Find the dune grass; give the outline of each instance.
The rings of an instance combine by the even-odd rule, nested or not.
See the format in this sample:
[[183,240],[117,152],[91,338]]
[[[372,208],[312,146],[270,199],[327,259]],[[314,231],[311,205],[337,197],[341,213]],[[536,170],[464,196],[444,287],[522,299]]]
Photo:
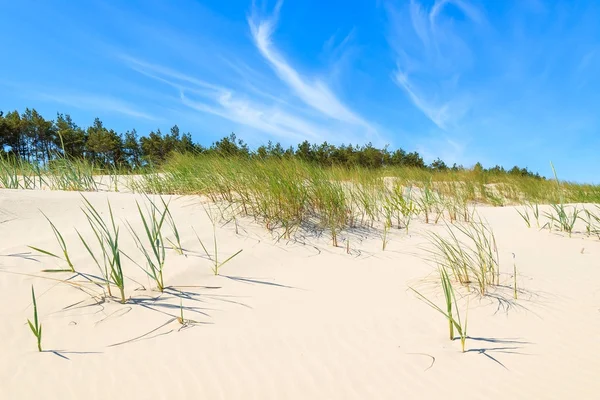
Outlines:
[[[466,318],[462,319],[453,283],[486,295],[494,285],[499,285],[499,258],[494,233],[485,222],[476,218],[473,205],[479,203],[491,205],[524,204],[524,208],[517,210],[528,226],[539,225],[540,203],[551,203],[551,212],[543,214],[550,219],[550,228],[556,227],[571,234],[577,221],[585,216],[588,235],[600,233],[600,216],[589,208],[569,207],[568,202],[600,202],[600,187],[591,185],[577,185],[555,179],[550,181],[524,177],[486,175],[472,171],[432,171],[398,167],[381,169],[321,167],[295,159],[247,159],[209,155],[175,155],[159,169],[148,170],[128,185],[136,192],[148,194],[145,210],[138,201],[137,208],[143,231],[138,231],[127,221],[127,227],[145,262],[143,269],[162,293],[165,287],[163,275],[168,245],[179,254],[184,254],[180,234],[167,202],[160,196],[160,204],[150,199],[149,194],[182,194],[206,196],[216,207],[221,215],[207,213],[212,225],[212,243],[208,247],[193,230],[214,274],[219,275],[221,268],[241,253],[241,249],[227,257],[221,254],[216,231],[217,218],[226,218],[236,221],[241,216],[253,218],[256,222],[288,239],[299,229],[320,229],[330,234],[332,246],[339,246],[345,239],[345,251],[351,253],[349,237],[344,238],[345,230],[357,227],[381,229],[382,251],[387,249],[393,229],[408,231],[415,220],[430,224],[444,223],[445,233],[427,233],[432,248],[430,254],[437,264],[445,305],[440,307],[416,290],[410,289],[424,302],[446,317],[451,340],[458,333],[464,353],[467,336],[468,304]],[[99,190],[95,176],[100,170],[85,161],[61,160],[43,168],[26,163],[0,159],[0,184],[5,188],[32,189],[44,187],[63,190]],[[100,271],[109,296],[113,286],[119,289],[121,302],[125,303],[125,280],[121,259],[124,254],[119,248],[120,234],[108,201],[108,220],[82,195],[84,204],[82,208],[96,240],[88,241],[77,231],[78,236]],[[44,215],[50,224],[64,257],[32,246],[36,251],[65,260],[71,271],[75,272],[62,236],[54,224]],[[34,297],[34,323],[29,322],[33,333],[41,339],[41,328],[37,320],[37,308]],[[516,261],[513,261],[513,296],[518,297]],[[118,178],[114,169],[109,186],[118,192]],[[168,227],[173,238],[166,238],[163,230]],[[181,303],[180,323],[185,322]]]
[[491,228],[482,221],[450,225],[446,223],[446,230],[445,235],[429,232],[425,233],[432,247],[429,251],[434,262],[451,272],[453,277],[462,284],[469,288],[474,282],[480,294],[485,295],[489,287],[499,283],[499,257],[494,234]]
[[145,235],[139,235],[129,222],[126,223],[137,247],[143,255],[146,262],[146,267],[139,266],[156,284],[159,291],[163,292],[165,287],[164,284],[163,271],[166,257],[165,244],[162,231],[163,227],[168,211],[168,206],[165,202],[162,212],[155,203],[147,196],[148,203],[150,204],[145,213],[137,200],[136,203],[138,212],[144,228]]
[[[66,271],[75,272],[75,269],[70,259],[68,251],[66,244],[62,235],[51,220],[40,210],[40,211],[50,225],[57,241],[61,249],[63,254],[64,260],[68,265],[69,269],[44,269],[43,272],[64,272]],[[27,246],[36,251],[50,256],[56,258],[61,259],[61,257],[49,251],[41,249],[37,247],[31,246]]]
[[107,172],[100,169],[87,160],[64,157],[59,157],[46,164],[35,163],[26,161],[16,157],[4,156],[0,156],[0,187],[8,189],[43,189],[73,191],[98,191],[98,185],[94,175]]
[[7,189],[38,189],[43,187],[46,183],[44,177],[43,170],[39,165],[26,162],[20,158],[0,155],[0,186]]
[[540,224],[539,220],[540,218],[540,214],[539,205],[536,203],[532,204],[530,203],[528,204],[532,211],[533,216],[535,219],[537,228],[539,229],[540,228]]
[[180,234],[175,221],[172,215],[169,206],[169,202],[164,201],[164,198],[160,197],[161,202],[165,211],[166,221],[173,235],[173,240],[166,238],[166,241],[169,242],[173,250],[175,250],[179,255],[183,255],[184,253],[183,247],[182,247]]
[[417,199],[417,204],[421,213],[423,213],[425,219],[425,223],[428,224],[430,223],[430,215],[433,211],[434,205],[439,202],[435,197],[435,192],[431,188],[431,182],[428,182],[423,186],[421,196]]
[[579,219],[580,209],[576,206],[568,206],[561,203],[559,204],[550,204],[552,210],[544,213],[549,220],[547,224],[550,230],[555,226],[561,231],[568,233],[569,237],[571,236],[576,223]]
[[107,199],[107,203],[109,214],[109,221],[106,222],[98,211],[89,201],[85,196],[81,195],[85,205],[81,208],[87,218],[89,224],[99,245],[103,262],[102,266],[90,245],[78,232],[78,234],[85,247],[99,268],[104,278],[109,296],[113,296],[110,289],[111,284],[115,285],[119,290],[121,303],[126,303],[125,292],[125,283],[121,258],[121,251],[119,247],[119,228],[115,222],[113,212],[109,201]]
[[79,191],[98,191],[98,185],[94,176],[97,170],[94,164],[86,160],[66,158],[59,158],[51,162],[45,174],[46,179],[52,190]]
[[543,214],[550,220],[543,227],[548,227],[551,231],[556,226],[560,231],[568,233],[570,238],[576,223],[580,218],[580,210],[576,205],[570,206],[565,204],[565,191],[561,182],[558,178],[557,172],[552,163],[550,163],[554,177],[554,181],[558,195],[557,197],[558,201],[553,202],[550,204],[551,210]]
[[531,217],[530,217],[528,208],[525,206],[521,209],[523,210],[519,210],[518,208],[515,209],[525,222],[526,226],[529,228],[531,228]]
[[444,266],[440,266],[438,269],[445,302],[445,309],[443,309],[411,286],[410,288],[421,300],[448,319],[449,335],[450,340],[455,340],[454,329],[458,332],[461,343],[461,347],[463,354],[465,351],[465,345],[467,336],[468,310],[468,304],[467,307],[467,314],[464,320],[461,320],[459,308],[454,289],[447,271]]
[[34,316],[34,320],[33,324],[29,319],[27,321],[30,328],[37,341],[37,347],[39,352],[42,352],[41,339],[42,341],[42,326],[40,322],[39,324],[38,313],[37,303],[35,295],[33,284],[31,290],[32,297]]
[[[131,178],[128,187],[135,192],[154,194],[198,194],[208,197],[212,202],[223,204],[228,213],[227,219],[235,219],[239,216],[250,216],[271,231],[278,231],[281,237],[288,239],[301,227],[325,230],[329,232],[332,245],[337,246],[340,235],[345,229],[359,226],[389,229],[395,226],[408,230],[414,219],[421,218],[427,223],[467,221],[472,220],[472,205],[481,203],[496,206],[512,204],[536,204],[520,214],[528,225],[532,226],[531,212],[539,225],[539,204],[556,204],[553,225],[568,232],[578,217],[577,210],[561,209],[567,203],[580,203],[600,202],[600,186],[580,184],[559,181],[556,175],[553,181],[524,176],[468,170],[447,170],[437,171],[404,167],[390,167],[375,169],[360,167],[319,166],[293,158],[239,158],[232,156],[225,157],[215,154],[173,154],[166,163],[157,168],[146,167],[139,171],[140,175]],[[5,157],[0,160],[0,186],[11,188],[47,188],[65,190],[95,191],[100,189],[95,174],[108,174],[111,178],[107,189],[118,190],[118,169],[103,170],[84,160],[59,158],[44,166]],[[183,253],[175,226],[172,240],[168,238],[170,244],[179,254]],[[172,218],[169,212],[167,222],[173,229]]]
[[[472,169],[456,170],[432,170],[398,166],[375,169],[360,167],[323,167],[303,162],[299,159],[271,158],[264,160],[257,157],[251,158],[223,157],[217,154],[173,154],[163,166],[155,167],[147,166],[136,172],[141,173],[141,179],[131,179],[129,186],[133,191],[164,194],[204,194],[215,200],[238,201],[243,204],[244,212],[257,213],[253,207],[258,189],[271,188],[270,192],[262,192],[267,198],[272,195],[281,200],[290,200],[298,206],[290,208],[291,216],[298,217],[298,212],[304,214],[303,205],[307,205],[310,213],[312,200],[306,182],[319,173],[326,182],[349,182],[369,190],[354,197],[360,204],[359,214],[365,213],[371,220],[375,215],[371,186],[380,186],[384,177],[393,179],[405,187],[413,186],[423,189],[424,206],[421,211],[427,221],[431,210],[427,205],[430,193],[437,197],[437,192],[445,196],[462,197],[465,201],[489,204],[495,206],[529,202],[541,204],[560,203],[600,203],[600,185],[580,184],[561,181],[559,187],[551,180]],[[43,187],[58,190],[96,191],[100,189],[94,176],[102,174],[111,176],[108,189],[118,191],[118,175],[128,172],[114,167],[102,168],[87,160],[65,157],[59,154],[50,163],[40,164],[5,155],[0,156],[0,187],[16,189],[38,189]],[[205,179],[208,175],[214,179]]]
[[238,250],[237,252],[227,258],[222,262],[219,257],[219,252],[218,241],[216,231],[216,221],[215,216],[211,214],[208,210],[205,210],[207,215],[210,220],[212,225],[213,247],[213,253],[209,252],[203,241],[200,238],[196,230],[192,227],[197,239],[203,250],[207,258],[211,261],[212,265],[212,270],[215,275],[219,275],[220,268],[237,256],[244,250],[242,249]]
[[582,215],[582,217],[580,217],[585,223],[586,232],[588,236],[595,235],[600,239],[600,205],[594,205],[596,212],[593,211],[588,208],[583,208],[583,213],[585,216],[585,220]]
[[532,224],[531,212],[539,224],[539,204],[564,201],[581,202],[600,201],[600,186],[575,184],[538,179],[532,177],[485,173],[472,170],[454,171],[435,171],[402,167],[394,167],[377,169],[336,167],[321,167],[295,159],[271,159],[223,157],[216,155],[188,155],[176,154],[156,172],[144,174],[131,187],[138,192],[162,194],[201,194],[215,203],[225,204],[221,209],[228,211],[227,220],[247,215],[271,231],[279,230],[281,237],[288,239],[300,227],[313,227],[328,231],[332,245],[338,246],[340,234],[346,229],[357,227],[378,227],[383,230],[394,227],[407,229],[416,218],[421,218],[426,223],[438,223],[444,219],[452,223],[472,221],[473,217],[473,204],[488,204],[494,206],[512,204],[534,204],[527,213],[528,223]]
[[[377,222],[391,229],[393,219],[398,228],[408,229],[413,219],[424,214],[425,221],[437,223],[447,211],[456,220],[469,219],[467,191],[460,185],[443,185],[436,183],[430,175],[420,176],[409,169],[407,176],[397,176],[387,179],[384,174],[398,172],[389,170],[383,171],[358,168],[323,168],[297,160],[274,160],[238,159],[204,156],[176,155],[164,167],[161,173],[145,175],[133,185],[134,190],[147,193],[192,194],[202,194],[215,203],[225,203],[228,211],[251,217],[271,231],[281,228],[283,237],[287,238],[301,226],[313,225],[330,233],[332,245],[337,246],[340,233],[349,227],[364,226],[373,227]],[[450,201],[460,191],[460,201]]]
[[[531,228],[532,224],[532,215],[535,220],[537,228],[540,229],[540,213],[539,204],[535,203],[526,202],[521,209],[516,208],[517,213],[521,216],[525,223],[528,228]],[[531,215],[530,213],[531,210]]]

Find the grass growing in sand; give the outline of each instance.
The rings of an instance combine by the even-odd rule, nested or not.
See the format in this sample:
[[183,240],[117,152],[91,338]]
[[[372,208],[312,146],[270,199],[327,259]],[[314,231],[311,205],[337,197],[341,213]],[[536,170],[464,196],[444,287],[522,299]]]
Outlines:
[[[272,159],[224,157],[206,154],[199,155],[183,154],[175,154],[154,174],[146,174],[137,185],[138,189],[144,188],[148,191],[160,193],[197,194],[211,194],[233,200],[238,196],[244,197],[253,194],[253,186],[272,187],[274,182],[287,187],[289,180],[297,178],[308,179],[321,174],[320,180],[359,184],[365,192],[356,194],[363,211],[368,215],[373,198],[371,189],[381,187],[383,178],[392,178],[406,187],[413,185],[427,190],[434,195],[436,191],[446,194],[460,194],[468,200],[494,205],[505,204],[521,204],[526,201],[542,203],[557,202],[561,194],[566,202],[593,202],[600,199],[600,187],[596,185],[576,184],[562,181],[560,191],[551,180],[545,180],[522,176],[516,176],[479,172],[475,170],[451,171],[453,170],[436,171],[407,167],[389,167],[378,169],[370,169],[362,167],[322,167],[295,159],[280,158]],[[204,179],[210,175],[213,179]]]
[[461,320],[459,308],[454,289],[447,271],[445,267],[441,266],[438,268],[445,301],[445,310],[441,308],[414,288],[410,288],[416,295],[428,305],[446,317],[449,327],[449,336],[450,340],[454,340],[454,328],[458,332],[461,343],[462,352],[465,352],[465,346],[467,335],[468,309],[468,304],[467,307],[467,315],[465,318],[464,322]]
[[551,162],[551,166],[554,176],[554,180],[558,193],[558,201],[550,203],[551,210],[543,214],[550,220],[543,227],[548,227],[551,231],[556,226],[559,231],[566,232],[571,237],[576,223],[580,218],[581,209],[576,205],[571,205],[573,206],[566,205],[565,196],[563,185],[559,179],[553,164]]
[[571,236],[576,223],[579,218],[580,209],[576,206],[567,206],[561,203],[562,204],[551,204],[552,211],[545,213],[546,217],[550,220],[547,224],[551,230],[556,225],[560,231],[568,233],[569,236]]
[[41,188],[44,184],[41,168],[37,165],[32,164],[18,158],[7,156],[0,156],[0,186],[7,189],[34,189]]
[[600,240],[600,206],[596,205],[595,204],[595,208],[598,213],[596,213],[587,208],[584,208],[583,212],[585,216],[585,219],[582,218],[585,224],[587,236],[596,235]]
[[[526,204],[518,211],[528,226],[539,225],[540,203],[551,203],[550,224],[570,234],[578,220],[585,216],[588,235],[600,233],[600,219],[591,209],[568,206],[568,202],[600,202],[600,187],[590,185],[576,185],[557,180],[549,181],[525,177],[485,174],[475,171],[435,171],[404,167],[373,169],[358,167],[319,166],[296,159],[267,159],[175,154],[159,169],[150,170],[130,180],[129,188],[138,193],[202,195],[209,199],[221,215],[209,214],[212,227],[212,242],[203,242],[195,231],[197,239],[215,275],[243,250],[223,255],[218,242],[216,225],[219,218],[236,221],[238,217],[249,217],[281,238],[290,239],[296,231],[325,233],[334,247],[344,243],[346,252],[351,253],[347,230],[355,228],[378,229],[381,234],[381,250],[386,250],[395,229],[408,232],[413,223],[444,224],[446,232],[427,234],[433,249],[430,253],[436,261],[445,304],[440,307],[420,292],[411,288],[419,298],[446,318],[451,340],[457,333],[464,353],[467,336],[468,302],[466,314],[462,315],[455,290],[474,290],[485,296],[493,286],[499,284],[499,257],[494,234],[487,224],[475,217],[473,205],[479,203],[491,205]],[[146,209],[138,202],[137,208],[143,232],[127,222],[127,227],[144,260],[144,270],[161,292],[165,289],[163,273],[168,248],[183,255],[182,239],[167,203],[161,196],[159,203],[147,197]],[[90,163],[65,160],[44,168],[2,160],[0,164],[0,183],[5,187],[33,189],[43,187],[66,190],[99,190],[95,176],[99,171]],[[95,238],[90,241],[78,232],[78,236],[100,271],[109,297],[116,286],[119,290],[121,303],[126,303],[119,230],[109,202],[106,218],[84,196],[83,210]],[[65,260],[70,269],[74,272],[62,235],[45,214],[63,253],[63,258],[49,251],[31,247],[36,251]],[[29,322],[33,333],[41,340],[41,324],[38,328],[37,309],[34,298],[35,323]],[[117,191],[117,171],[113,169],[108,189]],[[513,262],[513,296],[517,299],[517,266]],[[184,319],[182,302],[178,321],[183,325],[193,321]],[[170,229],[168,239],[163,229]]]
[[528,210],[527,206],[524,206],[522,210],[520,210],[517,208],[515,209],[517,212],[525,222],[526,226],[529,228],[531,228],[531,218],[529,214],[529,210]]
[[178,228],[173,217],[169,208],[169,203],[167,202],[161,197],[161,201],[166,215],[166,221],[170,228],[175,240],[165,239],[170,243],[172,247],[179,255],[183,255],[183,248],[181,244],[181,240]]
[[[531,229],[532,215],[535,220],[537,228],[540,228],[540,213],[539,204],[526,202],[522,208],[523,209],[515,209],[524,221],[527,227]],[[531,210],[531,215],[530,213]]]
[[32,163],[19,158],[0,155],[0,187],[8,189],[42,189],[76,191],[94,191],[98,190],[98,183],[95,175],[108,172],[98,168],[92,163],[86,160],[66,157],[59,157],[46,164]]
[[[428,250],[430,256],[429,260],[436,264],[445,301],[445,308],[443,309],[414,288],[409,287],[418,297],[431,307],[445,316],[448,320],[450,340],[454,340],[454,329],[458,332],[461,342],[462,351],[465,352],[465,343],[467,336],[468,305],[469,297],[467,297],[467,316],[464,321],[461,320],[459,308],[452,280],[456,281],[470,291],[473,283],[481,296],[485,296],[492,287],[500,284],[500,267],[498,251],[494,232],[483,220],[478,220],[445,225],[445,233],[425,232],[431,246]],[[513,253],[513,296],[516,301],[518,295],[517,282],[517,268]]]
[[[149,208],[144,212],[139,204],[136,200],[137,209],[144,228],[145,235],[140,236],[134,229],[128,221],[127,225],[137,247],[143,255],[146,261],[147,268],[140,267],[156,284],[159,291],[163,293],[164,287],[163,270],[166,258],[165,243],[162,232],[164,222],[168,212],[168,207],[165,202],[164,210],[160,211],[155,203],[148,197],[147,198],[150,204]],[[148,245],[150,250],[145,246]]]
[[452,273],[453,277],[462,284],[470,288],[471,283],[475,283],[477,288],[481,295],[485,295],[489,286],[498,284],[499,276],[499,257],[494,234],[490,227],[482,221],[450,225],[446,224],[446,235],[428,232],[428,238],[433,247],[430,253],[438,264]]
[[[477,181],[464,180],[467,175],[445,173],[436,176],[422,171],[391,169],[385,171],[331,167],[323,168],[296,160],[231,160],[214,157],[175,156],[171,163],[181,162],[181,166],[169,164],[159,173],[144,175],[138,180],[136,190],[141,192],[204,195],[220,214],[209,214],[213,232],[194,232],[214,275],[219,275],[243,251],[225,246],[216,238],[218,218],[249,217],[280,237],[289,238],[298,230],[303,234],[320,228],[333,246],[345,246],[346,253],[351,253],[349,236],[354,246],[352,253],[360,254],[363,236],[369,238],[375,228],[381,233],[381,251],[395,248],[389,243],[412,228],[411,234],[418,234],[424,223],[429,227],[441,223],[442,233],[430,233],[429,238],[434,247],[443,301],[411,288],[420,300],[444,316],[452,346],[458,347],[458,337],[463,353],[467,348],[470,290],[486,296],[499,282],[499,258],[494,234],[487,224],[477,219],[473,211],[474,202],[482,201],[493,202],[510,191],[500,184],[493,186]],[[165,290],[164,266],[169,249],[183,255],[182,239],[166,199],[146,196],[146,200],[137,202],[136,225],[131,217],[126,225],[138,250],[138,261],[156,289],[172,294],[171,287]],[[124,274],[121,258],[125,256],[119,248],[120,234],[110,204],[101,213],[84,197],[83,211],[92,230],[89,240],[78,232],[79,237],[101,272],[109,297],[118,286],[121,302],[126,302]],[[525,209],[527,226],[531,226],[539,220],[539,207],[528,201]],[[73,269],[62,236],[46,215],[69,266]],[[183,327],[195,321],[185,319],[182,299],[174,316]],[[598,221],[590,208],[585,214],[588,218],[588,232],[594,232]],[[516,301],[518,294],[517,267],[514,261],[513,270],[513,296]],[[514,188],[513,198],[525,198],[524,194]],[[38,334],[36,313],[35,324],[29,322],[34,335]],[[134,289],[128,289],[133,299],[129,301],[129,306],[136,302]],[[562,185],[554,189],[554,196],[563,190]],[[558,212],[556,225],[562,223]]]
[[109,200],[107,202],[109,213],[109,224],[105,221],[95,207],[82,195],[84,202],[84,206],[82,210],[86,216],[99,245],[103,262],[101,265],[97,257],[87,241],[78,232],[80,239],[100,270],[104,278],[108,293],[111,297],[111,283],[119,289],[121,302],[125,303],[126,301],[124,289],[125,285],[121,259],[121,252],[119,248],[119,228],[115,222],[111,206]]
[[[202,154],[173,154],[159,167],[144,167],[137,176],[129,177],[127,187],[135,192],[153,194],[200,194],[221,205],[228,214],[226,219],[248,216],[271,231],[277,231],[282,238],[289,239],[300,227],[328,231],[332,245],[337,246],[345,229],[357,227],[376,227],[380,229],[408,229],[414,219],[421,218],[427,223],[436,223],[444,219],[454,222],[472,220],[472,204],[506,205],[536,204],[521,214],[529,227],[532,223],[531,212],[539,224],[539,204],[557,204],[552,225],[568,232],[578,217],[578,211],[569,209],[563,204],[600,202],[600,186],[571,183],[538,178],[476,169],[438,170],[399,166],[376,168],[340,166],[324,166],[304,161],[297,157],[240,157],[233,155],[224,156],[214,152]],[[89,161],[58,157],[44,166],[5,156],[0,161],[0,186],[11,188],[48,188],[66,190],[118,190],[118,169],[113,167],[99,168]],[[170,244],[179,254],[183,253],[178,233],[175,226]],[[98,184],[98,174],[109,175],[109,186]],[[173,227],[171,215],[167,213],[167,223]]]
[[[68,251],[66,244],[62,235],[51,220],[41,211],[40,211],[50,225],[57,241],[62,251],[64,259],[68,265],[69,269],[46,269],[42,271],[47,272],[61,272],[68,271],[75,272],[74,267],[70,259]],[[32,246],[27,246],[36,251],[50,256],[56,258],[61,259],[61,257],[49,251],[45,250]]]
[[217,236],[216,231],[216,223],[215,216],[211,215],[207,209],[206,213],[210,220],[212,225],[213,241],[213,253],[211,254],[208,250],[204,243],[200,238],[194,228],[195,235],[203,250],[207,258],[211,261],[212,265],[212,270],[215,275],[219,275],[219,271],[221,267],[222,267],[243,251],[243,249],[238,250],[238,251],[223,261],[220,261],[219,256],[219,252]]
[[527,222],[530,226],[534,218],[539,224],[539,209],[537,204],[546,203],[600,201],[600,186],[580,185],[563,182],[558,185],[552,181],[523,176],[487,173],[475,170],[437,171],[406,167],[391,167],[372,169],[362,167],[320,166],[294,158],[240,158],[233,156],[224,157],[217,154],[174,154],[159,170],[142,175],[129,186],[136,192],[163,194],[201,194],[220,206],[220,210],[228,210],[221,217],[227,221],[242,216],[250,217],[270,231],[277,231],[287,240],[299,228],[324,230],[330,235],[332,245],[337,246],[345,229],[359,227],[377,227],[383,231],[395,228],[408,230],[413,220],[420,218],[427,223],[439,223],[442,219],[452,223],[473,221],[473,204],[482,203],[494,206],[512,204],[535,204],[527,214]]
[[27,321],[30,328],[37,341],[37,347],[39,352],[43,351],[41,345],[42,335],[42,326],[39,322],[38,315],[38,310],[33,284],[31,289],[33,306],[34,314],[34,320],[33,324],[29,319]]

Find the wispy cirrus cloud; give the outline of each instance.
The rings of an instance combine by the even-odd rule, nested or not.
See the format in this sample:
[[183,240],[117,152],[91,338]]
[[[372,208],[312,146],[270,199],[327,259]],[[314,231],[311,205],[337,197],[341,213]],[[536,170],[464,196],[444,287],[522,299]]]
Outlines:
[[[164,66],[150,63],[128,56],[122,56],[123,60],[134,70],[150,78],[168,85],[176,90],[180,104],[198,112],[211,114],[281,139],[292,140],[326,140],[332,133],[322,121],[316,121],[307,116],[303,116],[293,108],[288,107],[276,101],[264,102],[246,93],[221,85],[205,81]],[[275,96],[263,92],[263,97],[270,98]]]
[[254,102],[238,97],[233,92],[223,92],[215,99],[217,104],[211,105],[203,102],[191,100],[182,93],[181,97],[183,104],[191,108],[199,111],[213,114],[237,123],[251,127],[259,131],[273,135],[279,138],[298,141],[305,140],[323,140],[326,133],[318,126],[283,110],[266,105]]
[[388,3],[387,8],[390,26],[389,41],[396,54],[396,69],[393,75],[393,81],[405,91],[412,104],[439,128],[446,131],[456,128],[462,118],[470,109],[470,95],[460,87],[461,74],[472,56],[469,48],[457,31],[455,21],[444,14],[445,7],[452,7],[454,12],[462,12],[467,24],[485,24],[485,16],[477,8],[462,0],[438,0],[428,9],[415,0],[411,0],[406,7],[398,9]]
[[[376,127],[343,103],[328,85],[324,78],[303,76],[294,65],[290,64],[274,45],[272,39],[282,5],[280,0],[269,17],[261,19],[253,7],[246,21],[251,40],[247,43],[256,55],[255,59],[248,57],[242,61],[237,59],[233,48],[224,48],[218,56],[210,59],[212,69],[220,69],[220,76],[207,75],[201,58],[195,68],[186,63],[187,72],[182,72],[181,68],[173,68],[171,62],[153,62],[127,54],[115,52],[118,59],[132,70],[149,79],[168,86],[175,91],[171,99],[173,107],[185,108],[190,112],[209,114],[235,123],[237,127],[243,127],[244,138],[250,130],[255,138],[272,136],[286,144],[301,140],[364,143],[370,141],[381,142],[380,135]],[[352,32],[339,44],[337,57],[341,56],[341,46],[345,46],[352,38]],[[323,69],[335,68],[330,61]]]
[[[433,30],[435,30],[435,22],[437,18],[441,13],[444,6],[449,5],[454,5],[459,9],[469,18],[473,21],[477,23],[483,23],[485,20],[485,18],[481,12],[477,8],[462,0],[437,0],[432,7],[429,13],[429,18],[430,24]],[[411,1],[412,4],[417,4],[413,1]]]
[[254,43],[261,54],[267,61],[277,75],[294,93],[304,103],[328,117],[347,123],[359,125],[374,131],[373,127],[359,115],[343,104],[325,83],[317,78],[309,79],[304,77],[286,61],[272,42],[272,36],[278,21],[280,11],[283,1],[279,0],[276,5],[271,16],[264,18],[258,17],[255,7],[248,18],[248,22]]

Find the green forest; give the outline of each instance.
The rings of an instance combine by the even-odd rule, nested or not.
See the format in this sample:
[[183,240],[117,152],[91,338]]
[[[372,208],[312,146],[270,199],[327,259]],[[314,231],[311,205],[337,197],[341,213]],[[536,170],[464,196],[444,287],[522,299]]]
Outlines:
[[[46,119],[34,109],[27,108],[24,112],[12,111],[4,113],[0,110],[0,158],[16,158],[28,162],[46,165],[58,158],[66,157],[90,161],[99,167],[117,168],[121,170],[134,170],[147,166],[161,166],[173,152],[181,153],[216,154],[228,157],[261,158],[296,158],[323,166],[338,166],[376,168],[391,166],[402,166],[442,171],[449,170],[464,170],[464,166],[449,166],[439,158],[427,165],[418,152],[407,152],[401,148],[392,150],[387,146],[382,149],[374,147],[371,143],[364,145],[343,144],[338,146],[325,142],[318,144],[305,141],[295,146],[285,147],[278,143],[268,143],[252,149],[233,133],[206,147],[193,141],[190,133],[182,133],[176,124],[166,134],[159,129],[140,136],[135,129],[121,133],[106,127],[98,117],[86,128],[77,125],[68,114],[57,113],[55,120]],[[507,169],[499,165],[486,169],[478,162],[473,169],[492,173],[534,177],[542,179],[539,174],[517,166]]]

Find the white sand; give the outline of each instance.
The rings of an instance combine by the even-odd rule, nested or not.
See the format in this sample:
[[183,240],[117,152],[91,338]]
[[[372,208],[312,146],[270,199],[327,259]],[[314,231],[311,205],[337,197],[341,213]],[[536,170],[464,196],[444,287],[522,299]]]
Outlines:
[[[78,289],[27,274],[64,279],[71,275],[42,273],[40,269],[66,266],[62,261],[32,253],[27,244],[59,252],[51,228],[38,210],[42,209],[63,233],[76,268],[86,273],[99,273],[76,236],[75,227],[91,240],[79,193],[0,190],[0,399],[427,399],[596,399],[600,386],[600,240],[528,229],[513,208],[480,208],[478,212],[490,222],[498,242],[504,281],[509,282],[515,252],[521,288],[525,291],[516,303],[506,304],[493,297],[471,298],[468,323],[467,353],[461,353],[459,340],[448,341],[447,321],[406,289],[413,284],[441,305],[440,289],[430,284],[432,267],[422,259],[423,229],[442,231],[442,226],[415,224],[410,236],[394,229],[387,251],[381,251],[381,240],[376,232],[351,236],[352,256],[343,248],[332,248],[326,231],[322,237],[306,237],[306,244],[275,242],[267,231],[249,221],[243,221],[238,235],[232,223],[217,230],[222,258],[240,249],[244,251],[221,269],[222,276],[214,276],[189,225],[193,225],[205,242],[211,243],[212,228],[197,197],[174,198],[170,207],[180,228],[187,257],[168,251],[165,283],[190,294],[182,299],[186,318],[200,322],[184,330],[174,317],[179,314],[179,298],[172,292],[163,294],[135,289],[141,286],[128,279],[126,294],[135,300],[123,305],[110,299],[98,305]],[[127,219],[140,228],[133,194],[91,193],[85,195],[103,210],[108,197],[119,221]],[[25,320],[32,317],[30,289],[33,283],[37,292],[45,352],[39,353]],[[125,274],[150,288],[143,271],[125,259]],[[141,258],[122,222],[122,248],[141,262]],[[155,331],[141,339],[114,347],[109,346]],[[510,300],[511,288],[494,293]]]

